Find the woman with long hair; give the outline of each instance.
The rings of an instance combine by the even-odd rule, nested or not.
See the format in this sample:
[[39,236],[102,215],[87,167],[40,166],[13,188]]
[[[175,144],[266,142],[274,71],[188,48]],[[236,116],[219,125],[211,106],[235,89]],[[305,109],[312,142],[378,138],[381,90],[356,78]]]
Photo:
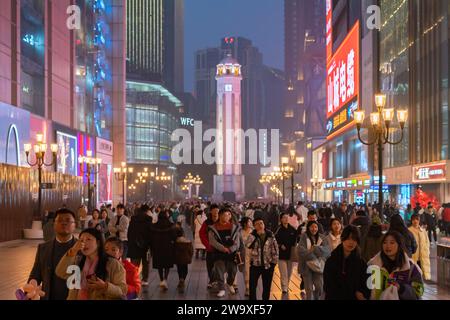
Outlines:
[[298,247],[299,258],[298,269],[299,274],[301,274],[305,283],[306,295],[306,300],[318,300],[322,297],[323,277],[323,272],[324,262],[330,253],[330,249],[324,235],[319,233],[319,226],[317,221],[312,220],[308,222],[305,233],[301,236]]
[[417,244],[415,239],[413,235],[408,229],[404,221],[400,215],[399,214],[395,214],[391,217],[390,222],[389,231],[396,231],[402,235],[404,240],[404,243],[407,255],[410,257],[416,252],[417,248]]
[[399,300],[419,300],[423,294],[424,288],[422,274],[421,270],[408,255],[404,243],[404,238],[399,232],[390,230],[383,237],[381,250],[374,258],[369,261],[368,265],[377,267],[375,271],[371,276],[376,278],[371,283],[375,284],[371,294],[371,300],[379,300],[383,298],[383,294],[385,290],[393,286],[397,292]]
[[89,228],[82,231],[79,239],[71,249],[62,257],[57,266],[55,272],[59,278],[66,279],[71,275],[67,273],[68,266],[77,265],[81,270],[81,276],[80,289],[73,288],[69,290],[68,300],[104,300],[123,299],[127,293],[126,273],[122,265],[118,260],[108,256],[105,252],[103,234],[97,229],[93,228]]

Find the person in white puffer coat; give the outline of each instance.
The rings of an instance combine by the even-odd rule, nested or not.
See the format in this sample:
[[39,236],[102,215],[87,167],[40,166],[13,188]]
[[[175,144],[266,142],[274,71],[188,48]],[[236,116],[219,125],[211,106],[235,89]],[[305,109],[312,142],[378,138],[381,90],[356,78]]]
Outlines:
[[200,251],[202,252],[202,258],[205,259],[206,257],[206,248],[201,241],[200,235],[199,234],[201,227],[203,223],[206,219],[206,215],[204,214],[203,210],[199,210],[198,212],[197,210],[196,216],[194,220],[194,242],[195,256],[198,260]]

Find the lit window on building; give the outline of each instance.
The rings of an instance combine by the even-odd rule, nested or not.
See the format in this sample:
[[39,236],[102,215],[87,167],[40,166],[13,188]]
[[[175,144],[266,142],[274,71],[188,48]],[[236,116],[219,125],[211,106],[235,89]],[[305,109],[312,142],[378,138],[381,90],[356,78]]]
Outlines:
[[294,113],[292,109],[289,109],[285,111],[285,118],[292,118],[294,117]]

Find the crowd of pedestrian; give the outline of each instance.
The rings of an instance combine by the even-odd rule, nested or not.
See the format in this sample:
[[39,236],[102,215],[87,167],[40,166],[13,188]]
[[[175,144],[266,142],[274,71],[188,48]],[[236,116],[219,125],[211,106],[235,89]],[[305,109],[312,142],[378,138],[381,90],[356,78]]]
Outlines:
[[[80,207],[76,213],[66,208],[47,213],[44,222],[45,243],[39,245],[29,281],[35,280],[45,293],[43,299],[56,300],[139,299],[143,288],[149,285],[150,265],[158,272],[161,292],[169,289],[168,280],[172,268],[176,266],[178,277],[177,291],[184,293],[190,265],[194,259],[204,260],[208,280],[207,289],[220,298],[236,294],[238,273],[242,274],[245,285],[245,296],[252,300],[257,300],[258,279],[262,278],[262,299],[269,300],[274,271],[279,268],[281,293],[288,294],[292,273],[297,272],[301,279],[301,297],[308,300],[421,299],[425,280],[430,280],[430,244],[437,241],[436,227],[448,235],[450,224],[450,205],[445,204],[437,210],[430,204],[424,209],[417,205],[401,214],[395,206],[387,205],[382,209],[377,205],[299,203],[287,207],[269,203],[227,203],[217,204],[201,202],[172,203],[159,203],[133,204],[126,207],[122,204],[103,206],[88,213],[86,207]],[[66,282],[70,275],[67,271],[69,266],[79,266],[81,278],[80,285],[68,288]],[[75,239],[76,229],[81,231]],[[192,234],[186,234],[186,226]]]

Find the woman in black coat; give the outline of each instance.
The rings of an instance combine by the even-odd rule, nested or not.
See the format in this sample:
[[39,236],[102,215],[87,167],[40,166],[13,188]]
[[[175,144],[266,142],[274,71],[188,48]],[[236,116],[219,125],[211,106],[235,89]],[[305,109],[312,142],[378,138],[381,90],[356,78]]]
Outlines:
[[131,217],[127,235],[128,241],[128,251],[127,255],[135,266],[139,267],[142,260],[142,284],[147,286],[148,282],[149,269],[148,252],[150,247],[152,228],[152,218],[146,213],[150,211],[150,209],[147,205],[143,205],[140,209],[136,209],[137,214]]
[[407,255],[411,258],[414,253],[416,252],[417,248],[417,243],[415,239],[413,234],[409,231],[402,217],[398,214],[395,214],[391,217],[389,231],[396,231],[402,235],[406,250]]
[[330,257],[326,261],[323,275],[324,285],[325,300],[365,300],[369,298],[370,292],[366,283],[369,275],[367,273],[367,265],[361,256],[359,247],[360,239],[360,234],[358,228],[352,225],[348,225],[343,231],[341,235],[341,239],[342,243],[332,252]]
[[176,238],[176,229],[174,224],[170,222],[169,217],[170,211],[164,210],[159,213],[157,223],[153,225],[151,246],[153,259],[153,268],[158,269],[159,276],[161,281],[160,286],[162,289],[167,290],[167,280],[170,268],[172,268],[175,261],[174,254],[174,246]]

